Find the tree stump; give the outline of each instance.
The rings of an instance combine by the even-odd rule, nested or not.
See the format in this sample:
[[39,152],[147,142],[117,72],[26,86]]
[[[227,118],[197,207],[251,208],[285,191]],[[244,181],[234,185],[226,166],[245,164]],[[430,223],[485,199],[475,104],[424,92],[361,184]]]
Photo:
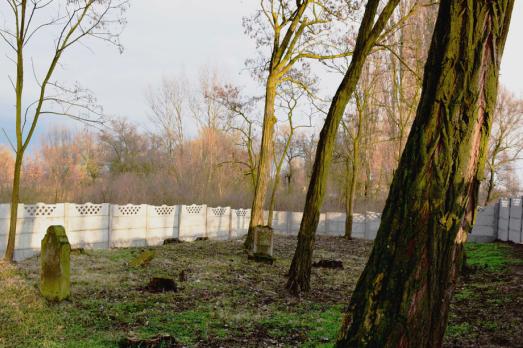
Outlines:
[[41,256],[40,291],[43,297],[51,301],[62,301],[70,297],[70,254],[71,248],[65,230],[63,226],[50,226],[45,236],[41,243]]
[[149,283],[146,288],[149,292],[157,293],[164,292],[177,292],[178,290],[177,286],[174,280],[170,278],[160,277],[153,277],[149,282]]

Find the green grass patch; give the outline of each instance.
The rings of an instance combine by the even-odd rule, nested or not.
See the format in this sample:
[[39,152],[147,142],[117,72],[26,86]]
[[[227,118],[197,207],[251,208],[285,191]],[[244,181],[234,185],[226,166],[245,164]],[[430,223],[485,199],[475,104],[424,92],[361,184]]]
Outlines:
[[473,329],[471,325],[467,323],[461,323],[457,324],[453,324],[447,326],[446,335],[449,337],[457,337],[466,336],[472,333]]
[[499,243],[487,243],[483,244],[475,243],[465,243],[466,261],[469,266],[475,266],[487,269],[491,271],[500,271],[508,265],[519,263],[521,261],[514,258],[510,255],[510,247],[507,245]]

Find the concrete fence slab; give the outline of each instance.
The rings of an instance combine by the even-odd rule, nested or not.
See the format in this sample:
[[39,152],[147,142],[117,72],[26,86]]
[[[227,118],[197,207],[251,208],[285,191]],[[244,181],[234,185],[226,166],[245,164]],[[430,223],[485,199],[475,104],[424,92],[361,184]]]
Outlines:
[[207,223],[206,227],[207,233],[207,237],[211,239],[220,240],[225,240],[229,239],[230,235],[231,225],[231,207],[207,207]]
[[146,243],[151,246],[162,245],[165,240],[171,238],[178,238],[179,234],[180,206],[169,206],[165,205],[159,206],[151,206],[147,205],[147,222]]
[[231,209],[231,222],[230,239],[236,239],[240,238],[244,236],[248,233],[249,223],[250,223],[251,211],[250,209]]
[[111,247],[129,247],[146,246],[147,216],[147,205],[135,205],[129,204],[127,205],[112,205],[111,208],[109,238],[109,243]]
[[194,240],[198,238],[202,238],[207,236],[206,228],[207,222],[207,205],[181,205],[180,217],[179,238],[182,240],[190,241]]

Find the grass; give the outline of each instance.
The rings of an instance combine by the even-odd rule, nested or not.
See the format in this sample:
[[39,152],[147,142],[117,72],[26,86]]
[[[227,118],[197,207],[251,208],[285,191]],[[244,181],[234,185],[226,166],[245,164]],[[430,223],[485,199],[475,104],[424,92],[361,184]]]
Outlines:
[[522,261],[515,258],[510,254],[511,249],[509,245],[506,244],[496,243],[481,244],[477,243],[467,243],[465,248],[467,259],[467,265],[485,268],[491,271],[501,271],[508,265],[518,264]]
[[[142,252],[141,248],[77,252],[72,254],[72,298],[60,304],[46,303],[38,294],[39,260],[35,258],[23,262],[16,266],[0,264],[0,347],[116,347],[121,338],[129,336],[148,338],[161,334],[171,334],[186,346],[256,347],[260,346],[305,347],[331,347],[337,335],[343,311],[371,249],[371,242],[321,237],[316,244],[315,259],[326,258],[341,259],[344,264],[344,270],[328,270],[312,269],[312,292],[298,299],[287,295],[284,289],[287,271],[295,248],[295,238],[278,237],[275,241],[275,264],[271,266],[248,261],[239,241],[217,242],[210,241],[178,244],[154,248],[156,257],[146,267],[133,267],[129,264]],[[515,330],[523,321],[512,304],[520,293],[510,288],[511,284],[519,284],[508,272],[510,265],[516,265],[521,261],[511,255],[512,247],[500,244],[468,244],[466,248],[468,263],[477,267],[475,273],[459,285],[452,304],[446,342],[447,346],[479,346],[495,337]],[[187,281],[178,283],[180,291],[176,293],[149,293],[143,289],[150,278],[159,275],[177,279],[182,270],[189,276]]]

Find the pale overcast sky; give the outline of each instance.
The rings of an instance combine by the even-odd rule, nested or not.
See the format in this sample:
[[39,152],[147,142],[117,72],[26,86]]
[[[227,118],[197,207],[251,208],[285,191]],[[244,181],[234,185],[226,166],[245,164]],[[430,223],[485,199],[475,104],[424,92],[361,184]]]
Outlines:
[[[136,121],[144,120],[147,109],[144,98],[144,92],[148,85],[158,83],[163,76],[172,76],[183,71],[189,78],[196,77],[203,66],[216,67],[228,79],[251,89],[255,86],[248,73],[242,70],[246,59],[255,54],[255,45],[244,33],[242,26],[242,17],[250,15],[260,3],[254,0],[199,0],[195,1],[177,0],[131,0],[132,5],[127,14],[128,24],[121,38],[126,51],[120,55],[115,48],[100,43],[90,44],[91,50],[81,47],[76,48],[65,56],[60,74],[61,80],[70,83],[77,81],[94,92],[107,114],[131,118]],[[521,64],[523,49],[521,42],[523,35],[523,1],[517,0],[502,66],[501,80],[507,87],[523,97],[523,71]],[[4,57],[8,47],[0,43],[0,118],[0,126],[12,134],[14,120],[13,93],[7,77],[14,74],[14,65]],[[37,66],[46,54],[41,54],[40,41],[33,52]],[[64,124],[64,119],[53,118],[45,123],[45,129],[52,124]],[[6,140],[1,136],[2,144]]]

